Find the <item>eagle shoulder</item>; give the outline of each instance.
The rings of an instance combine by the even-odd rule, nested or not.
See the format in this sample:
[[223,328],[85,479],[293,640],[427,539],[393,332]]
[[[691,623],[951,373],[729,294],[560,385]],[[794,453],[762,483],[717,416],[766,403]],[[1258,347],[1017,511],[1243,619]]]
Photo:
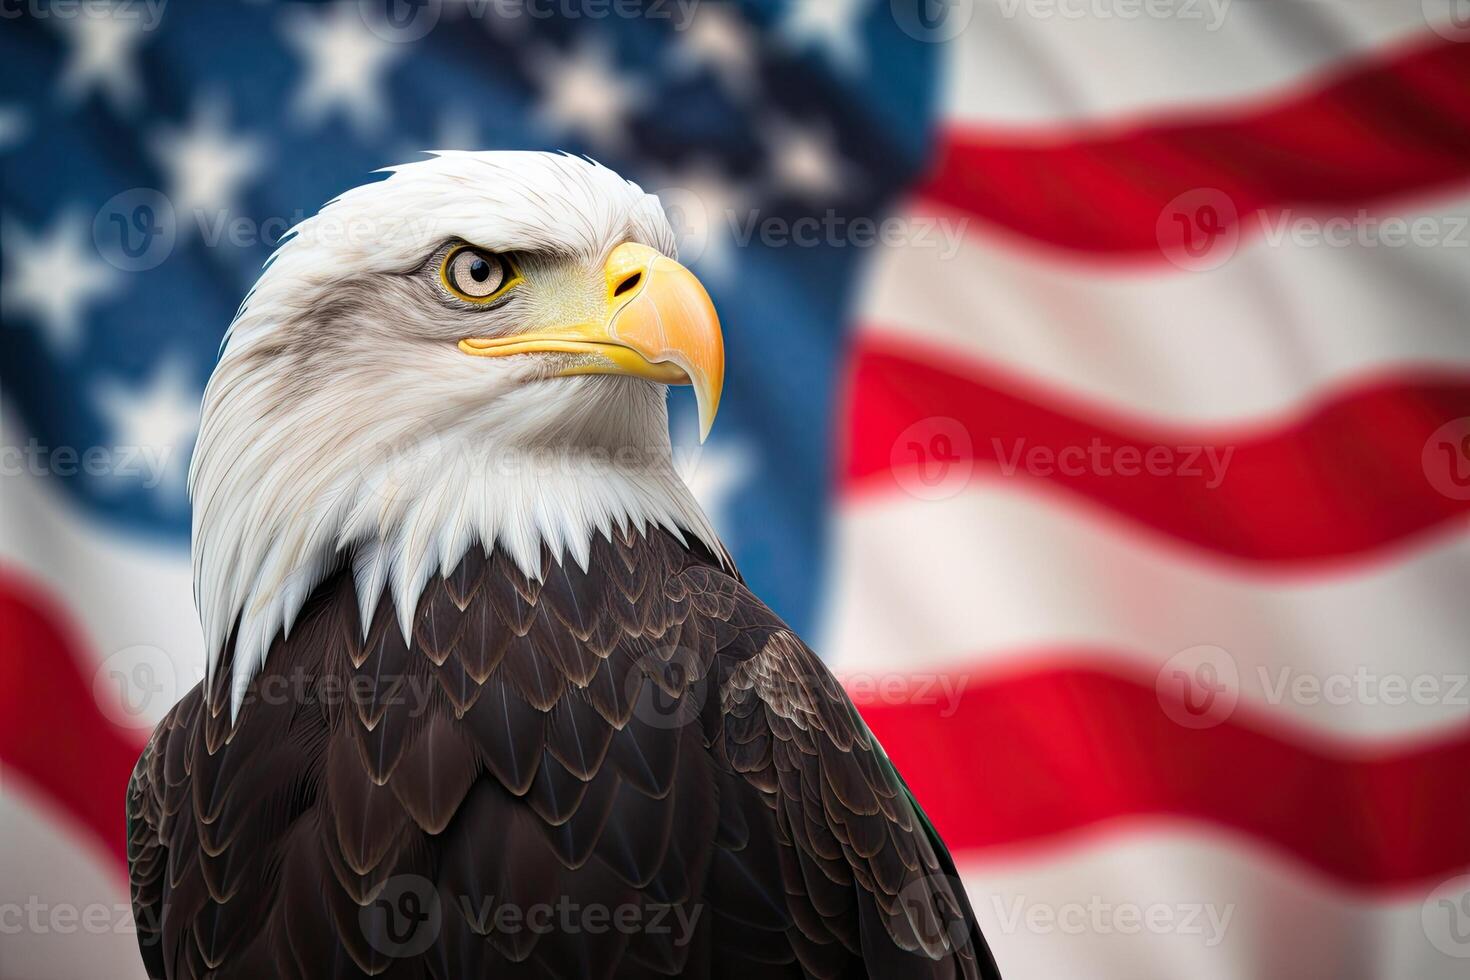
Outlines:
[[[904,975],[989,978],[999,976],[948,852],[835,676],[797,635],[783,625],[752,644],[732,644],[736,656],[726,665],[720,690],[721,730],[715,747],[727,764],[757,788],[776,815],[782,842],[796,860],[783,862],[784,889],[798,913],[798,953],[814,965],[840,948],[859,958],[871,976]],[[748,624],[773,616],[758,598],[737,584],[728,619]]]
[[[129,865],[142,954],[151,977],[421,975],[431,961],[449,965],[452,976],[537,968],[559,976],[876,976],[989,977],[995,974],[948,857],[835,678],[790,629],[716,557],[657,531],[600,542],[585,570],[547,560],[540,579],[528,579],[500,554],[474,550],[450,573],[427,584],[407,636],[385,600],[363,628],[352,579],[343,573],[320,587],[289,637],[279,637],[236,722],[231,723],[227,684],[196,688],[166,717],[143,752],[128,790]],[[628,912],[647,927],[629,932],[500,927],[501,911],[563,908]],[[423,948],[398,936],[396,912],[409,907],[437,910]]]

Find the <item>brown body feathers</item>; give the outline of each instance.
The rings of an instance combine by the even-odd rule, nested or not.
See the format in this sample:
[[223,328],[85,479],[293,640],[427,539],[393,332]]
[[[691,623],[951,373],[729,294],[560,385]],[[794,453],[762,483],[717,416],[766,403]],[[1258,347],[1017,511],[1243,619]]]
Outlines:
[[136,767],[127,798],[131,885],[144,961],[155,978],[524,977],[992,977],[995,970],[947,854],[836,682],[804,644],[731,573],[663,532],[596,540],[587,572],[545,559],[543,582],[529,581],[502,557],[473,548],[453,573],[426,585],[408,644],[384,600],[363,640],[351,574],[340,572],[319,587],[287,639],[277,638],[234,727],[229,712],[229,651],[212,689],[196,688],[162,721]]

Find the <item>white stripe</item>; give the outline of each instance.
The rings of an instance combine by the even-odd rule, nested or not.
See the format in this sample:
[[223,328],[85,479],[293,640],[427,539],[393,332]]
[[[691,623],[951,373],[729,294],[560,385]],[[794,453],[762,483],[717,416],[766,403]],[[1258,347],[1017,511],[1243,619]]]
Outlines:
[[[1249,568],[1207,560],[1033,481],[995,476],[948,500],[921,502],[908,497],[864,500],[842,508],[835,524],[830,599],[820,648],[840,674],[869,683],[886,672],[956,672],[972,687],[994,672],[1027,669],[1036,650],[1076,649],[1103,670],[1122,657],[1150,680],[1168,670],[1193,670],[1197,647],[1221,647],[1229,654],[1240,702],[1326,734],[1364,740],[1429,735],[1470,720],[1470,610],[1455,586],[1470,577],[1470,535],[1442,539],[1388,562],[1346,568],[1335,574],[1268,576]],[[1401,692],[1398,685],[1418,682],[1418,691]]]
[[[67,498],[58,478],[37,471],[30,463],[7,458],[0,504],[0,561],[43,589],[77,626],[80,640],[105,674],[97,683],[104,690],[136,680],[147,686],[128,689],[125,696],[135,710],[119,710],[119,704],[104,702],[104,709],[113,721],[147,731],[169,707],[203,677],[203,639],[192,598],[192,577],[186,547],[170,548],[119,532],[89,517]],[[0,408],[0,447],[27,446],[27,438],[14,422],[15,413]],[[134,674],[139,664],[146,664],[145,673]]]
[[1001,866],[959,863],[971,902],[1003,976],[1088,980],[1236,980],[1249,977],[1348,980],[1435,980],[1465,977],[1469,960],[1448,955],[1430,941],[1426,921],[1450,952],[1470,954],[1470,943],[1449,943],[1438,919],[1451,911],[1439,905],[1435,881],[1388,897],[1353,895],[1283,861],[1278,856],[1224,834],[1165,827],[1138,827],[1124,839],[1112,836]]
[[[10,980],[75,980],[79,977],[144,978],[126,883],[110,871],[111,857],[78,843],[69,826],[19,784],[18,777],[0,771],[0,827],[4,827],[4,846],[0,848],[0,975]],[[122,817],[119,813],[118,832],[122,833]]]
[[[1182,109],[1199,110],[1271,96],[1356,56],[1420,38],[1433,40],[1432,28],[1451,24],[1452,0],[1341,2],[1318,0],[1171,0],[975,0],[973,20],[947,49],[944,115],[948,124],[1011,127],[1044,127]],[[961,12],[971,5],[957,3],[950,8]],[[1165,16],[1149,16],[1151,9],[1165,10]]]
[[[1064,260],[1059,252],[1015,248],[1014,240],[988,235],[971,222],[965,235],[949,224],[951,246],[885,248],[875,262],[858,319],[863,330],[939,344],[1073,395],[1095,399],[1118,409],[1185,423],[1239,422],[1288,410],[1323,388],[1366,373],[1413,367],[1464,367],[1470,364],[1470,332],[1464,328],[1464,312],[1470,305],[1470,280],[1463,271],[1470,251],[1470,199],[1458,196],[1433,210],[1395,211],[1408,220],[1425,218],[1458,246],[1342,247],[1249,240],[1223,267],[1192,273],[1162,262],[1143,270]],[[931,228],[934,242],[943,241],[938,222],[963,220],[915,208],[910,214],[914,229]]]

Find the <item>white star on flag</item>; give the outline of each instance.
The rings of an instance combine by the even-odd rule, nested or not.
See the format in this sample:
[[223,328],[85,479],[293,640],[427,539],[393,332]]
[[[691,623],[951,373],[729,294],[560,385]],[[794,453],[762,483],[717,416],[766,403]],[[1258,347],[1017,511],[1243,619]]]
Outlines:
[[813,47],[823,48],[834,65],[851,73],[864,67],[866,58],[859,34],[860,26],[874,0],[796,0],[787,9],[778,29],[787,44],[798,51]]
[[828,200],[842,191],[848,177],[847,168],[834,147],[834,139],[829,125],[814,122],[802,123],[774,118],[766,126],[764,134],[774,178],[783,189],[810,201]]
[[286,11],[281,21],[282,36],[304,61],[305,75],[297,90],[292,110],[301,122],[319,127],[330,114],[341,112],[362,135],[379,131],[386,121],[385,99],[382,89],[387,71],[409,46],[392,44],[368,30],[355,3],[334,4],[324,16],[311,15],[299,10]]
[[118,111],[132,110],[141,98],[141,85],[135,59],[137,50],[146,38],[147,23],[142,16],[119,16],[120,11],[105,10],[88,12],[84,7],[77,16],[53,18],[67,44],[68,50],[58,84],[61,94],[70,102],[79,102],[95,89],[100,90]]
[[233,210],[241,186],[263,168],[265,155],[262,143],[248,136],[231,136],[226,123],[227,107],[221,99],[211,98],[196,102],[189,120],[183,128],[165,128],[156,133],[153,143],[155,158],[168,177],[168,193],[180,222],[187,227],[192,217],[197,221],[206,216],[226,216]]
[[543,124],[555,134],[578,133],[600,148],[615,148],[623,143],[627,118],[646,100],[646,92],[637,80],[616,70],[611,50],[591,39],[582,41],[574,51],[564,54],[545,47],[529,60],[528,67],[540,88],[541,96],[536,112]]
[[0,244],[6,257],[4,277],[0,284],[0,305],[7,320],[27,316],[40,326],[45,339],[55,353],[62,354],[74,351],[82,337],[82,313],[89,304],[113,291],[119,283],[116,271],[101,260],[92,244],[89,226],[79,212],[73,210],[59,215],[45,233],[34,235],[9,215],[0,225]]
[[116,458],[136,460],[131,472],[113,474],[117,480],[139,480],[145,489],[158,491],[165,506],[174,507],[186,502],[188,458],[198,426],[201,389],[190,378],[184,362],[176,358],[165,361],[142,386],[132,387],[112,379],[101,381],[94,391],[95,402],[108,419]]
[[705,66],[717,77],[724,88],[732,94],[744,97],[751,95],[756,74],[756,47],[750,26],[734,7],[721,4],[701,6],[686,30],[679,35],[677,44],[672,50],[672,66],[687,74]]

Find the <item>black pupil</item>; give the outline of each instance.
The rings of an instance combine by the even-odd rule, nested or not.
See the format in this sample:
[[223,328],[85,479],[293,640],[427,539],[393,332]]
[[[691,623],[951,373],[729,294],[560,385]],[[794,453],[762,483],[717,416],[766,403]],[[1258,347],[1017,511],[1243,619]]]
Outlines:
[[482,283],[489,278],[491,270],[490,265],[485,259],[477,257],[471,264],[469,270],[470,277],[477,282]]

